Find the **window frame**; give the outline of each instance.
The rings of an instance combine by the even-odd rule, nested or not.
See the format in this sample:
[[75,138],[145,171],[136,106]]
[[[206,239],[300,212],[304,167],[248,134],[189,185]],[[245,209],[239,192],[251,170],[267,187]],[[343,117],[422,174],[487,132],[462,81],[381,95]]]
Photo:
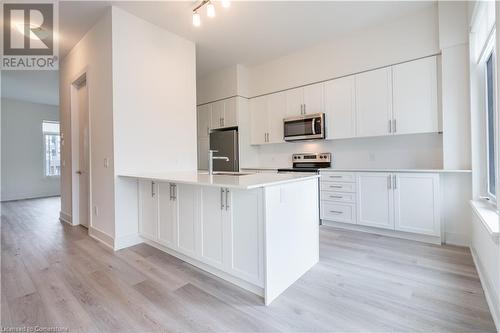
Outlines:
[[42,144],[43,166],[43,174],[44,178],[52,179],[56,179],[61,177],[61,167],[60,167],[58,175],[51,175],[47,174],[47,141],[46,137],[52,135],[58,135],[60,140],[60,130],[59,131],[59,132],[51,131],[44,131],[43,126],[44,123],[49,123],[58,124],[60,129],[60,121],[50,120],[42,120]]

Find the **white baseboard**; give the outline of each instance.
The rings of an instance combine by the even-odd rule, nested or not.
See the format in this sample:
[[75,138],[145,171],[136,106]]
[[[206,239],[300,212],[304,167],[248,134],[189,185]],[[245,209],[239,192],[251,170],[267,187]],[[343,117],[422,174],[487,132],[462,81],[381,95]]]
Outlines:
[[68,224],[72,225],[72,217],[71,215],[64,212],[60,211],[59,218],[59,220]]
[[475,265],[481,282],[489,308],[498,332],[500,332],[500,300],[497,296],[495,290],[486,275],[484,269],[483,265],[479,257],[473,247],[470,247],[471,252],[473,259]]
[[445,232],[444,235],[444,243],[449,245],[453,245],[465,247],[469,247],[470,245],[470,237],[467,235],[457,233]]
[[116,238],[114,244],[114,249],[115,251],[129,247],[135,245],[142,243],[143,243],[143,239],[138,235],[140,234],[129,234],[131,235],[121,236]]
[[88,230],[89,230],[89,236],[103,244],[109,248],[114,251],[114,238],[110,235],[94,227],[90,226]]

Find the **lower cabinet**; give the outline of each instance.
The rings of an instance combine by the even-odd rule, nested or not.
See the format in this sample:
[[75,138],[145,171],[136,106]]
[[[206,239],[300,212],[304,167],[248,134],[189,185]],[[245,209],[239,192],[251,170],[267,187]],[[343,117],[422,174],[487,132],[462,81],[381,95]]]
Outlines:
[[357,223],[361,225],[390,229],[394,229],[394,199],[391,186],[392,174],[386,173],[359,173],[357,176],[358,191],[357,192],[357,212],[358,218]]
[[150,182],[152,181],[139,181],[139,188],[139,230],[141,236],[243,280],[259,286],[263,286],[263,248],[264,244],[262,194],[261,189],[249,190],[237,190],[216,187]]

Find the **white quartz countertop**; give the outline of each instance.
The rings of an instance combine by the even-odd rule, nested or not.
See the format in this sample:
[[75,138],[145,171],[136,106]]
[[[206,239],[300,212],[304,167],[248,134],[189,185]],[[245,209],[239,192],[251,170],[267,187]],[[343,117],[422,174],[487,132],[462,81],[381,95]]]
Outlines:
[[383,168],[379,169],[373,168],[326,168],[324,169],[320,169],[320,172],[396,172],[419,173],[471,173],[471,170],[439,169],[409,169],[387,168]]
[[167,172],[165,173],[138,173],[122,174],[118,176],[132,178],[153,180],[159,182],[170,182],[180,184],[187,184],[207,186],[221,187],[241,189],[250,189],[306,180],[318,178],[321,176],[314,174],[283,174],[261,173],[257,173],[245,175],[217,175],[209,176],[207,172]]

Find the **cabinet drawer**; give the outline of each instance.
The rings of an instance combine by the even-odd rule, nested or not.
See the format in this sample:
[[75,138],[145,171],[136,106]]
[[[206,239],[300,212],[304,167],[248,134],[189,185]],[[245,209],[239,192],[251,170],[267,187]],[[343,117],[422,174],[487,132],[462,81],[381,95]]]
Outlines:
[[334,182],[330,182],[322,181],[320,186],[322,191],[328,191],[349,192],[356,192],[356,183],[350,183]]
[[342,192],[322,191],[321,192],[321,200],[324,201],[344,202],[349,203],[355,203],[356,199],[356,194],[354,193]]
[[321,181],[350,182],[355,182],[355,175],[354,173],[344,172],[323,172],[321,176]]
[[329,220],[339,222],[347,223],[356,224],[356,211],[355,204],[347,203],[337,203],[322,201],[321,204],[321,219]]

